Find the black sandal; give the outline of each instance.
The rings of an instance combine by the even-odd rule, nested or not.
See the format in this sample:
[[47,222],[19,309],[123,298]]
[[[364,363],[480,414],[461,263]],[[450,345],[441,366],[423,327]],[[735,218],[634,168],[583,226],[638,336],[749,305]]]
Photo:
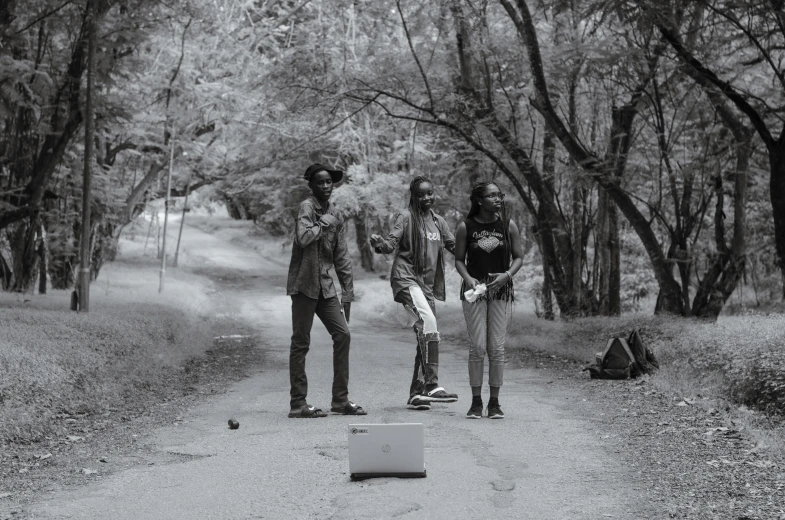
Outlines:
[[289,418],[320,418],[327,417],[327,414],[320,409],[310,405],[306,405],[299,409],[295,410],[291,410],[288,415]]
[[361,406],[357,405],[352,402],[348,402],[342,407],[331,407],[331,412],[336,414],[347,415],[367,415],[367,413]]

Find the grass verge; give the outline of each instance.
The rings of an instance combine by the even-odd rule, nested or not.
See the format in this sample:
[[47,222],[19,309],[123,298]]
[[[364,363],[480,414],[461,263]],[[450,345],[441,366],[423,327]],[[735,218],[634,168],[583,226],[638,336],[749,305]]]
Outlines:
[[704,395],[753,408],[773,416],[785,416],[785,367],[781,359],[781,347],[785,334],[785,315],[765,315],[723,316],[715,323],[668,317],[631,314],[613,318],[588,318],[565,322],[551,322],[520,316],[511,324],[509,345],[512,352],[521,349],[540,351],[588,363],[596,352],[602,350],[609,338],[616,336],[626,337],[632,328],[640,328],[645,343],[653,349],[662,366],[653,381],[683,395]]
[[49,290],[49,294],[33,296],[31,301],[21,302],[16,295],[0,293],[0,441],[0,445],[12,443],[26,444],[63,436],[68,429],[63,418],[95,415],[114,408],[122,409],[129,403],[144,403],[150,396],[160,395],[186,368],[189,360],[203,355],[212,345],[214,320],[205,318],[213,313],[208,294],[212,289],[210,280],[174,270],[167,272],[166,290],[160,295],[157,259],[131,254],[127,259],[109,264],[102,269],[99,279],[91,284],[90,313],[77,313],[69,310],[70,291]]
[[0,373],[5,374],[0,385],[0,443],[29,443],[64,434],[65,424],[55,419],[62,415],[93,415],[121,405],[124,401],[145,400],[143,395],[159,392],[188,358],[201,354],[212,343],[210,325],[180,310],[158,304],[131,303],[80,314],[48,308],[1,308],[0,314]]

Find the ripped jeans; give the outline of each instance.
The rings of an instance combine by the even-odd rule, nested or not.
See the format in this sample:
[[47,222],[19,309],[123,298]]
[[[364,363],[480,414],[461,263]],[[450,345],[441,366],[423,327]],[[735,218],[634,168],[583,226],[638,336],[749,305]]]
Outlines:
[[440,338],[434,313],[435,307],[435,300],[427,298],[419,286],[411,286],[399,292],[398,299],[416,320],[413,325],[417,340],[416,353],[413,374],[410,389],[410,396],[421,395],[426,391],[438,387],[438,363]]

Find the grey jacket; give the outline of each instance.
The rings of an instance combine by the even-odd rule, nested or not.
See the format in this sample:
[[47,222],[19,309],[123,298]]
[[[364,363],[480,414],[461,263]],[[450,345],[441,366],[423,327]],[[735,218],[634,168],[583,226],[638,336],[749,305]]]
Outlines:
[[[413,284],[408,282],[414,275],[421,278],[421,273],[414,273],[414,261],[411,249],[411,242],[412,234],[410,213],[408,209],[397,215],[393,228],[386,238],[382,239],[382,245],[375,249],[380,253],[391,253],[397,249],[397,253],[392,268],[390,279],[394,296],[397,302],[399,292]],[[442,248],[453,254],[455,244],[455,238],[444,218],[429,210],[434,222],[440,231]],[[442,252],[440,252],[436,269],[433,291],[434,297],[441,301],[445,301],[445,282],[444,257]]]

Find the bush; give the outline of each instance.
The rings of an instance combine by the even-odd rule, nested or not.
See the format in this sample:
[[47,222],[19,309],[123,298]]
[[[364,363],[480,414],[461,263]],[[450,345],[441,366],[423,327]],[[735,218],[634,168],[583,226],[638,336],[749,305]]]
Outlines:
[[509,348],[525,348],[545,351],[589,363],[597,351],[602,350],[609,338],[616,336],[626,337],[632,328],[641,328],[644,342],[653,349],[662,366],[657,378],[677,391],[710,394],[772,414],[785,415],[785,365],[782,361],[782,346],[785,341],[785,316],[773,315],[722,316],[716,324],[681,318],[631,314],[613,318],[584,318],[566,322],[548,322],[531,318],[517,319],[510,328]]

